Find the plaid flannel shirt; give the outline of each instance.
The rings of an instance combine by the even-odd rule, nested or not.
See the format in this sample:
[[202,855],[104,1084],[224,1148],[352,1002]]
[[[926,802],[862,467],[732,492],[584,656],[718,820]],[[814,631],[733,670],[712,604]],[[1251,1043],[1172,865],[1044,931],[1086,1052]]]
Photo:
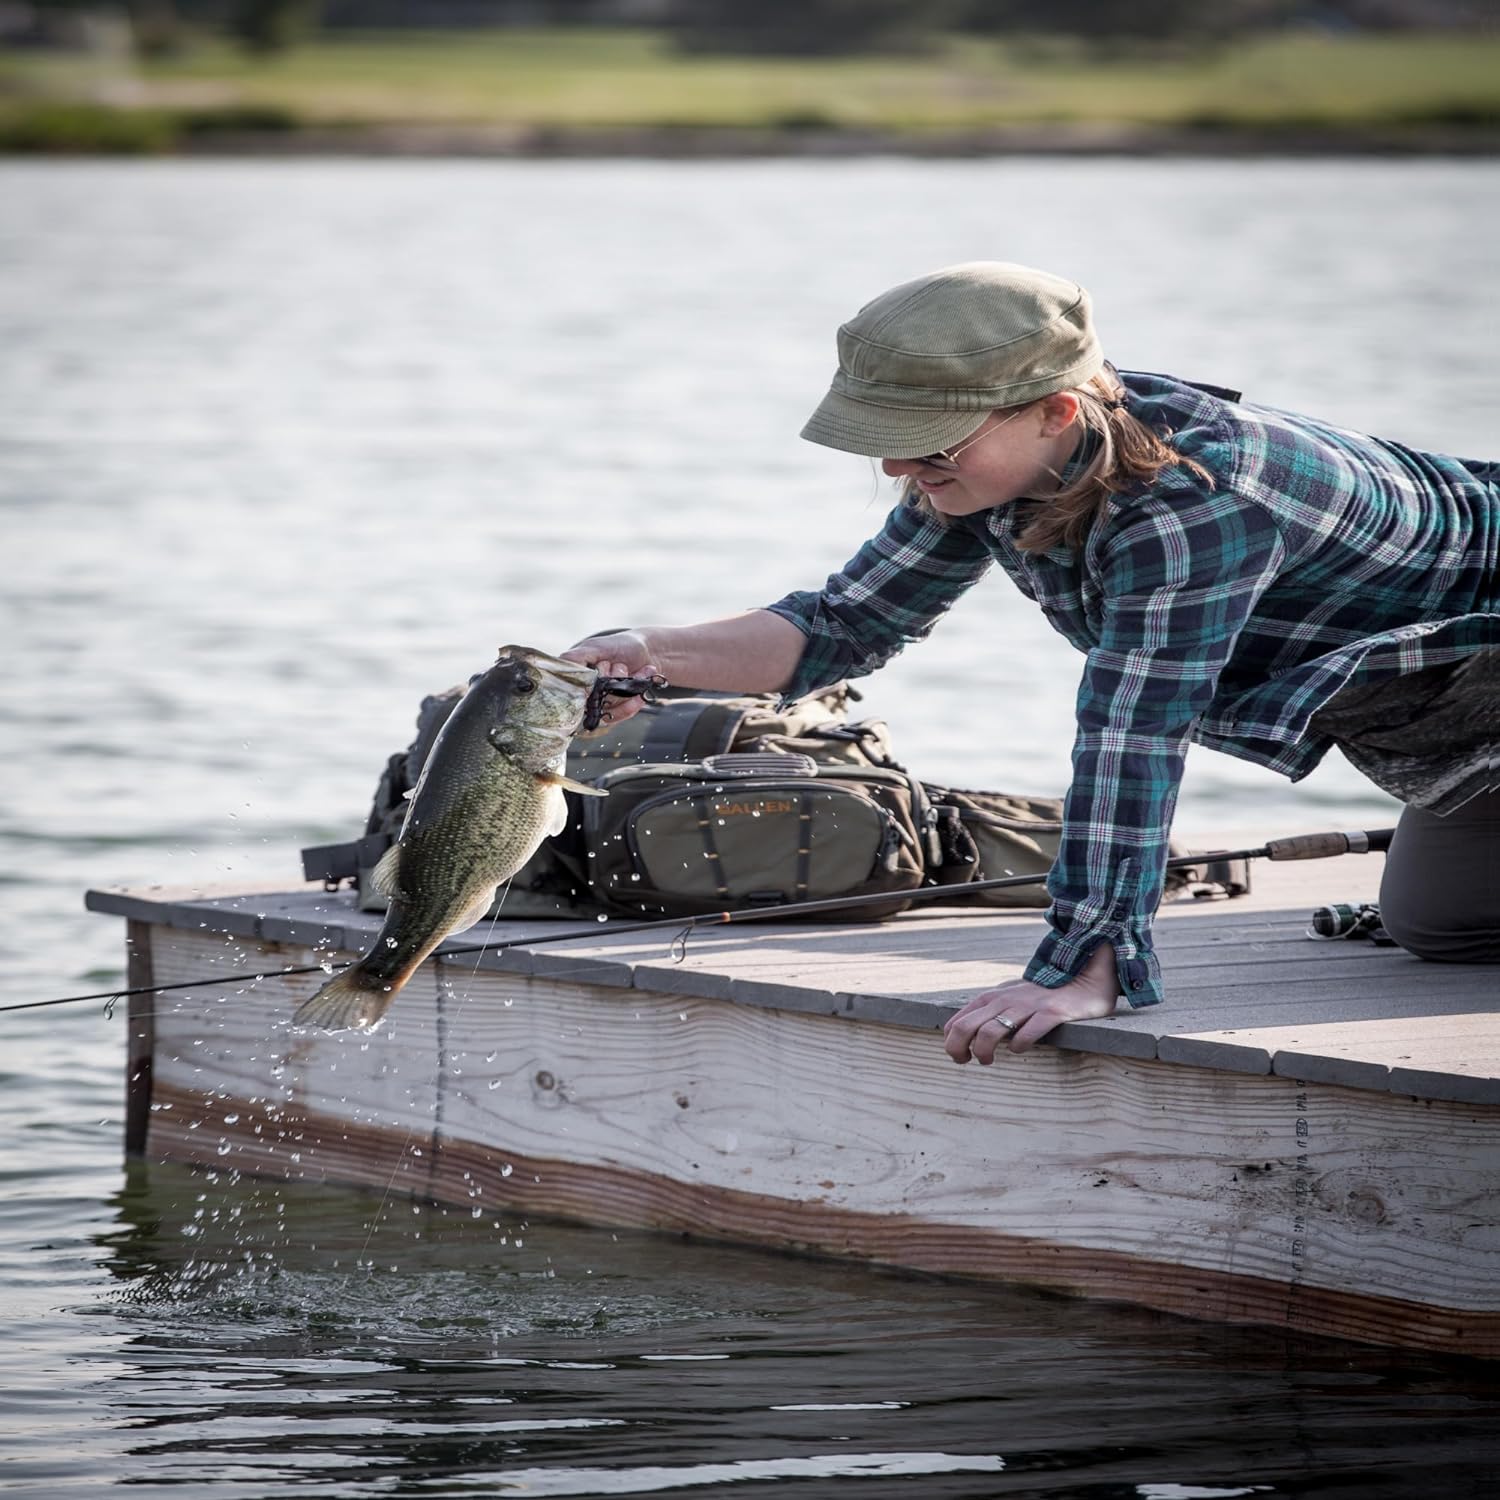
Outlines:
[[1020,501],[952,521],[934,520],[906,502],[820,591],[793,593],[767,607],[804,631],[808,641],[787,698],[874,670],[919,638],[996,562],[1086,659],[1077,699],[1077,732],[1060,849],[1049,879],[1048,930],[1024,976],[1043,987],[1059,987],[1077,975],[1101,941],[1113,946],[1121,992],[1134,1007],[1161,1000],[1160,970],[1151,945],[1151,921],[1160,898],[1168,838],[1187,745],[1194,740],[1301,780],[1333,744],[1307,725],[1339,689],[1449,663],[1500,639],[1500,465],[1424,453],[1154,375],[1122,371],[1130,411],[1215,476],[1211,485],[1176,465],[1148,487],[1114,496],[1082,546],[1027,554],[1015,542],[1035,502]]

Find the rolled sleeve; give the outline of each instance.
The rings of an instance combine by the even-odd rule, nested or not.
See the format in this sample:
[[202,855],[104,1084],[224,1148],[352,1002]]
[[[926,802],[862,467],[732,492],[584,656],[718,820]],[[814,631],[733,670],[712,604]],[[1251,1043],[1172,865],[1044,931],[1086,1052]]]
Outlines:
[[880,532],[865,543],[843,569],[831,575],[820,590],[791,593],[765,608],[794,624],[808,638],[797,670],[783,694],[789,700],[851,677],[865,675],[885,664],[908,643],[923,639],[959,597],[983,577],[993,560],[987,547],[966,525],[934,519],[904,501],[891,512]]
[[1043,987],[1056,988],[1075,978],[1102,941],[1113,947],[1121,994],[1132,1007],[1154,1004],[1162,998],[1160,969],[1152,948],[1152,920],[1160,899],[1171,823],[1192,727],[1209,703],[1236,639],[1285,558],[1285,545],[1270,514],[1233,496],[1208,495],[1152,506],[1110,538],[1103,553],[1103,612],[1098,643],[1088,654],[1078,696],[1072,782],[1065,801],[1062,840],[1049,880],[1049,929],[1024,976]]

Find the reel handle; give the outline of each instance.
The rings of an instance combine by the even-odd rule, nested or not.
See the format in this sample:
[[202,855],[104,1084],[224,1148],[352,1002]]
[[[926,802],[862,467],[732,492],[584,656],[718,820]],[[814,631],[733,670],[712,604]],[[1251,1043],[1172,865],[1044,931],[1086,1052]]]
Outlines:
[[1380,829],[1367,831],[1333,832],[1296,836],[1268,841],[1265,850],[1266,857],[1274,861],[1283,861],[1324,858],[1350,853],[1384,852],[1389,846],[1395,829]]

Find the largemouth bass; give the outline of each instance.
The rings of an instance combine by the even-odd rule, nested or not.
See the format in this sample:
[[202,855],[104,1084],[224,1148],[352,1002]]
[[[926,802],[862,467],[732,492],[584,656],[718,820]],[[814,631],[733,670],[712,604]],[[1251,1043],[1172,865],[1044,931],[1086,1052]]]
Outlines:
[[471,684],[440,731],[414,789],[399,838],[373,871],[374,886],[390,899],[386,919],[369,953],[326,984],[294,1013],[294,1025],[336,1030],[373,1028],[420,965],[446,937],[477,924],[493,902],[498,887],[524,865],[545,838],[562,830],[568,818],[563,787],[594,796],[604,792],[572,781],[563,774],[570,739],[580,726],[597,670],[526,648],[507,646],[493,667]]

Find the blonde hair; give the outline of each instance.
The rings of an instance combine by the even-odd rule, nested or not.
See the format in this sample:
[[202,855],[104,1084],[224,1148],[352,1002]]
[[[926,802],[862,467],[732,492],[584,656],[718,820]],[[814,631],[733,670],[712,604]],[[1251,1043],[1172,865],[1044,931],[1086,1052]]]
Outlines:
[[[1076,546],[1083,542],[1111,495],[1154,480],[1166,469],[1180,464],[1205,482],[1214,482],[1209,471],[1171,446],[1170,442],[1125,410],[1126,391],[1112,367],[1107,367],[1070,392],[1079,399],[1079,416],[1086,438],[1092,433],[1095,447],[1077,476],[1065,487],[1045,499],[1015,541],[1022,550],[1041,553],[1059,545]],[[937,512],[909,479],[903,484],[902,497],[926,515],[945,522],[949,519]]]

